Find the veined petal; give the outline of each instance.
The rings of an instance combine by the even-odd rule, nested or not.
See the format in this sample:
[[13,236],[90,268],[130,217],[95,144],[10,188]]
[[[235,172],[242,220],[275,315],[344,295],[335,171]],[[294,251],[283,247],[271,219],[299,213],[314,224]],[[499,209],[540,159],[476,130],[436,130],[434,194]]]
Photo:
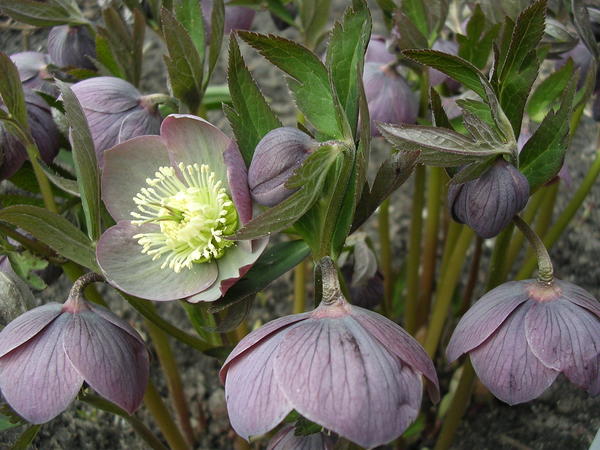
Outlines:
[[73,365],[89,385],[101,395],[132,414],[138,408],[142,401],[148,378],[148,353],[144,345],[137,339],[131,336],[128,332],[97,315],[92,311],[83,311],[72,315],[71,320],[64,331],[64,351]]
[[236,207],[241,223],[244,224],[251,220],[252,216],[252,201],[250,196],[250,192],[248,184],[248,175],[246,166],[235,141],[231,141],[230,145],[224,153],[224,159],[227,170],[227,178],[231,192],[232,198]]
[[154,260],[149,256],[141,252],[142,248],[133,236],[154,231],[159,228],[154,224],[134,225],[127,221],[121,221],[103,233],[98,242],[96,253],[99,266],[110,283],[128,293],[146,299],[160,301],[175,300],[191,296],[206,289],[214,283],[217,278],[219,270],[215,262],[199,264],[193,264],[191,269],[184,268],[178,274],[168,267],[160,268],[163,262],[161,258]]
[[[154,113],[144,108],[141,109],[135,109],[124,118],[121,124],[118,136],[118,143],[122,143],[132,138],[144,135],[159,135],[161,118],[158,112]],[[153,173],[147,176],[152,177]]]
[[138,332],[124,320],[119,317],[109,310],[100,305],[88,302],[87,304],[94,313],[99,316],[106,321],[126,332],[132,337],[137,340],[143,345],[145,344]]
[[572,283],[560,280],[555,280],[555,284],[562,290],[562,297],[579,306],[586,309],[599,318],[600,318],[600,302],[594,298],[588,291]]
[[225,384],[225,389],[228,413],[232,427],[239,435],[246,439],[251,436],[260,435],[272,429],[286,417],[291,411],[292,407],[282,393],[273,375],[273,361],[275,353],[284,333],[272,335],[253,346],[252,351],[238,357],[228,366]]
[[146,179],[153,178],[159,167],[171,167],[166,147],[159,136],[140,136],[118,145],[104,152],[104,167],[102,177],[102,197],[109,212],[116,221],[123,220],[132,220],[131,212],[137,211],[137,206],[133,199],[143,187],[147,187]]
[[532,352],[527,341],[525,333],[525,317],[529,307],[528,303],[517,308],[487,340],[476,348],[470,351],[470,355],[473,366],[477,374],[483,383],[495,396],[511,405],[529,401],[539,396],[553,383],[559,372],[544,365]]
[[277,383],[294,409],[310,420],[323,426],[360,445],[368,448],[384,444],[399,436],[417,416],[421,399],[422,384],[420,376],[408,365],[403,364],[400,359],[385,348],[348,315],[334,318],[309,319],[287,330],[275,356],[274,371]]
[[47,422],[65,410],[78,393],[83,383],[83,377],[75,370],[66,356],[63,349],[63,335],[65,326],[70,319],[69,315],[62,314],[36,336],[14,350],[0,358],[0,389],[6,400],[15,411],[29,422],[36,424]]
[[115,77],[103,76],[90,78],[73,84],[71,88],[78,99],[82,107],[86,110],[113,114],[125,111],[135,107],[139,104],[140,94],[138,90],[131,84],[123,79]]

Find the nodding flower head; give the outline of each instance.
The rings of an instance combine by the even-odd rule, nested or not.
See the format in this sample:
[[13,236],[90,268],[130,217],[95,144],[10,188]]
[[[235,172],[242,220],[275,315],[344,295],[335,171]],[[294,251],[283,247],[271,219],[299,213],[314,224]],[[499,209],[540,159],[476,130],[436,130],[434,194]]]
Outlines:
[[108,281],[128,293],[151,300],[173,300],[185,298],[192,302],[216,300],[249,269],[266,245],[266,240],[237,242],[229,239],[252,216],[252,206],[247,181],[246,169],[236,144],[211,124],[197,117],[184,115],[170,115],[163,123],[160,136],[143,136],[129,140],[107,151],[102,178],[102,188],[104,202],[117,224],[105,232],[100,239],[97,250],[98,262]]
[[92,59],[96,58],[96,51],[95,42],[87,27],[81,26],[62,25],[51,28],[48,37],[48,51],[52,62],[61,67],[75,67],[96,70]]

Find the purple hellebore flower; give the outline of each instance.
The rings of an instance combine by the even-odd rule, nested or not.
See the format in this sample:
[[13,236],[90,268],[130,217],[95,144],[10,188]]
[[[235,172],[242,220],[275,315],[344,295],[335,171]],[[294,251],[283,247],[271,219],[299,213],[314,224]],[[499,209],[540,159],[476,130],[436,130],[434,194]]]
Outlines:
[[[226,5],[225,10],[224,35],[228,36],[232,30],[248,30],[251,28],[256,12],[254,9],[241,6],[230,6]],[[205,28],[208,39],[210,39],[211,29],[211,19],[213,4],[213,0],[201,0],[202,13],[205,20]]]
[[48,72],[47,67],[50,63],[50,58],[48,54],[30,51],[14,53],[10,58],[17,68],[23,86],[30,89],[43,92],[55,97],[58,95],[59,91],[57,87],[47,80],[52,79],[52,75]]
[[553,382],[559,373],[563,373],[568,379],[593,395],[600,394],[600,304],[585,290],[571,283],[555,279],[551,285],[545,285],[532,279],[505,283],[485,294],[461,319],[452,336],[446,352],[448,360],[452,362],[464,353],[469,353],[474,368],[481,380],[496,397],[510,404],[515,404],[529,401],[541,395]]
[[314,311],[278,318],[246,336],[233,350],[220,370],[220,378],[224,384],[230,421],[235,431],[245,439],[270,431],[293,410],[312,421],[360,445],[368,448],[383,444],[397,438],[417,416],[422,398],[422,374],[426,377],[431,398],[437,400],[439,396],[437,378],[433,364],[419,343],[395,323],[376,313],[349,304],[341,293],[333,263],[329,260],[323,263],[323,301]]
[[105,308],[88,303],[79,296],[71,297],[63,305],[54,302],[32,309],[8,324],[0,333],[0,389],[7,403],[21,416],[29,422],[37,424],[47,422],[65,410],[79,392],[84,381],[101,395],[130,413],[138,408],[143,398],[148,378],[148,353],[138,333],[124,321]]
[[397,59],[396,56],[388,51],[385,37],[378,35],[373,35],[370,40],[367,47],[365,55],[365,63],[377,63],[383,65],[393,63]]
[[95,42],[87,27],[81,26],[64,25],[52,27],[48,36],[48,50],[51,60],[57,65],[61,67],[78,67],[93,70],[95,70],[95,66],[91,58],[96,58],[96,53]]
[[236,242],[225,238],[236,233],[239,226],[249,221],[252,215],[252,204],[247,183],[246,168],[236,143],[207,121],[191,115],[170,115],[163,122],[159,136],[141,136],[120,144],[105,152],[105,164],[102,176],[102,196],[108,210],[117,223],[102,235],[97,246],[98,263],[109,282],[127,293],[147,299],[161,301],[184,299],[193,302],[217,300],[240,278],[246,273],[265,248],[268,239]]
[[270,440],[267,446],[267,450],[333,450],[335,446],[335,442],[333,438],[321,432],[316,433],[304,436],[295,436],[295,427],[289,424],[282,427],[280,431],[274,436]]
[[133,85],[126,81],[115,77],[96,77],[83,80],[71,86],[83,109],[93,138],[99,166],[103,167],[104,155],[105,150],[136,136],[158,134],[160,129],[161,117],[156,106],[138,91]]
[[[28,89],[24,89],[26,107],[31,134],[40,151],[40,155],[47,164],[51,163],[54,158],[58,153],[60,144],[60,134],[52,117],[50,108],[46,102],[38,95],[34,92]],[[28,158],[27,153],[22,143],[6,129],[4,125],[0,122],[0,147],[4,156],[0,164],[0,180],[7,179],[14,175]],[[0,100],[0,108],[5,110],[4,106]]]

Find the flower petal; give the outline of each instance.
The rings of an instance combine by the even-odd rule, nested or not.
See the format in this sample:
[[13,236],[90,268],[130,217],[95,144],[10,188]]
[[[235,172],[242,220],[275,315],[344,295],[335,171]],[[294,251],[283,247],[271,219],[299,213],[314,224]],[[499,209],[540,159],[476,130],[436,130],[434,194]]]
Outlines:
[[120,126],[120,129],[118,135],[118,143],[122,143],[132,138],[144,135],[159,135],[161,119],[158,113],[155,114],[144,108],[142,109],[135,109],[124,118]]
[[35,336],[61,314],[62,305],[58,303],[53,302],[30,310],[19,316],[8,324],[0,333],[0,358],[12,350],[26,342]]
[[251,248],[248,241],[240,241],[233,247],[226,249],[224,256],[216,260],[218,268],[218,276],[214,282],[210,287],[187,299],[191,303],[215,301],[224,295],[230,287],[242,277],[252,266],[264,250],[268,242],[268,238],[262,238],[252,242],[254,244]]
[[517,307],[529,298],[525,288],[530,280],[516,281],[505,283],[488,292],[469,309],[461,319],[456,327],[446,350],[446,356],[449,362],[456,360],[460,355],[469,351],[481,344],[496,330]]
[[559,372],[545,366],[531,351],[525,335],[525,317],[529,307],[529,303],[517,308],[485,342],[470,352],[471,361],[476,372],[483,383],[495,396],[511,405],[529,401],[539,396],[553,383]]
[[47,422],[65,410],[78,393],[83,383],[83,379],[70,363],[63,350],[63,336],[64,328],[71,317],[63,313],[34,338],[0,358],[0,389],[5,399],[16,412],[28,421],[35,424]]
[[572,302],[590,311],[600,319],[600,303],[586,290],[572,283],[560,280],[555,280],[555,284],[562,290],[562,296]]
[[252,203],[248,183],[248,175],[246,166],[236,143],[232,140],[224,155],[224,160],[227,167],[227,177],[231,192],[232,197],[242,224],[244,224],[251,220],[252,216]]
[[135,107],[139,104],[140,94],[138,90],[130,83],[122,79],[114,77],[103,76],[90,78],[76,83],[71,86],[82,107],[86,110],[113,114],[125,111]]
[[102,197],[109,212],[116,221],[132,219],[131,212],[137,211],[137,207],[133,200],[134,196],[143,188],[147,186],[146,179],[154,177],[155,172],[162,166],[171,166],[166,148],[159,136],[141,136],[118,145],[104,152],[104,166],[102,176]]
[[137,226],[128,221],[120,221],[114,226],[108,229],[99,239],[96,251],[97,259],[99,265],[109,282],[118,288],[132,295],[151,300],[162,301],[175,300],[191,296],[206,289],[214,283],[218,275],[218,269],[215,263],[194,264],[191,269],[184,269],[178,273],[169,268],[161,269],[162,259],[154,260],[149,256],[141,253],[141,247],[133,236],[140,233],[151,232],[156,229],[156,225],[148,224]]
[[402,360],[406,364],[410,365],[414,370],[423,374],[429,382],[428,392],[432,401],[439,402],[439,386],[438,379],[435,368],[432,361],[423,348],[414,338],[398,325],[385,317],[363,308],[352,306],[351,317],[354,319],[390,351]]
[[238,357],[229,365],[225,382],[225,387],[227,406],[230,421],[233,428],[239,435],[246,439],[251,436],[260,435],[272,429],[286,417],[293,408],[283,395],[274,378],[273,369],[274,356],[284,334],[279,332],[253,346],[252,351]]
[[109,322],[113,325],[128,333],[132,337],[138,340],[142,345],[146,345],[136,330],[125,321],[116,315],[111,311],[97,304],[86,302],[87,306],[97,315],[103,319]]
[[148,352],[139,338],[134,338],[126,331],[105,320],[91,311],[83,311],[72,315],[72,319],[67,326],[64,333],[64,349],[70,361],[89,385],[101,395],[130,413],[134,412],[138,408],[142,401],[148,378]]
[[294,409],[308,419],[319,424],[366,448],[384,444],[398,437],[416,417],[420,406],[422,386],[421,378],[409,365],[405,365],[351,318],[346,315],[334,318],[309,319],[287,330],[275,356],[274,371],[277,383]]
[[176,167],[180,162],[186,165],[201,164],[206,164],[215,175],[217,179],[222,181],[226,186],[228,181],[226,167],[224,161],[223,154],[230,144],[230,139],[222,132],[204,119],[192,115],[174,114],[168,116],[161,125],[161,136],[164,140],[168,149],[172,165]]

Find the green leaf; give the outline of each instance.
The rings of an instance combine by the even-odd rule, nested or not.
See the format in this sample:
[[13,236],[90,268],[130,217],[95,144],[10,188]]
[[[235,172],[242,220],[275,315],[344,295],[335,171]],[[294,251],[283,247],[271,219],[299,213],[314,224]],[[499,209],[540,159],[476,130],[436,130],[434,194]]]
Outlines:
[[209,110],[216,109],[220,109],[223,103],[230,104],[232,103],[232,99],[230,93],[228,85],[211,85],[213,86],[208,86],[203,96],[202,104],[205,108]]
[[201,58],[188,32],[167,9],[163,8],[161,14],[163,33],[169,54],[164,56],[173,95],[183,102],[193,112],[197,111],[202,99],[203,87],[203,66]]
[[444,109],[443,108],[440,96],[436,90],[432,86],[430,89],[430,102],[433,118],[433,125],[437,127],[441,127],[449,129],[453,130],[453,128]]
[[18,21],[32,25],[42,27],[69,24],[87,24],[88,22],[84,17],[74,1],[48,0],[44,2],[29,0],[0,0],[0,11]]
[[536,89],[529,99],[527,106],[528,113],[531,119],[537,122],[541,122],[554,102],[563,91],[570,80],[573,76],[574,63],[570,58],[565,65],[558,70],[550,74]]
[[204,61],[206,47],[205,36],[205,30],[204,19],[202,14],[202,10],[200,6],[201,2],[194,0],[176,0],[174,5],[176,18],[187,31],[200,57],[200,61]]
[[340,151],[337,145],[323,144],[305,160],[303,164],[287,182],[286,187],[298,190],[289,197],[277,205],[268,209],[263,213],[249,222],[234,235],[232,239],[239,240],[253,239],[279,231],[290,226],[307,212],[319,198],[327,177],[333,164],[338,158]]
[[0,72],[3,76],[0,76],[0,96],[12,118],[22,130],[28,131],[29,128],[23,90],[18,71],[15,65],[7,54],[0,52]]
[[486,18],[493,23],[498,23],[503,21],[507,16],[512,19],[516,18],[520,12],[528,6],[531,0],[504,0],[500,1],[496,0],[479,0]]
[[66,178],[59,174],[51,167],[46,164],[43,160],[39,159],[38,163],[50,181],[56,186],[68,193],[78,197],[80,196],[79,187],[77,181],[72,179]]
[[132,61],[133,65],[132,70],[132,83],[135,86],[139,86],[142,73],[143,53],[145,37],[146,21],[144,16],[140,9],[137,8],[133,10],[134,20],[131,32],[132,38]]
[[244,31],[239,33],[241,38],[260,52],[263,56],[290,76],[287,80],[288,85],[294,96],[298,107],[317,130],[327,139],[340,139],[344,137],[344,127],[337,113],[336,100],[329,81],[327,70],[323,64],[316,55],[306,48],[292,41],[273,35],[265,35]]
[[21,252],[8,252],[7,255],[14,271],[18,276],[30,286],[38,290],[46,289],[46,283],[33,271],[43,269],[47,267],[48,263],[46,260],[39,258],[28,251]]
[[[427,15],[427,9],[423,0],[403,0],[401,4],[401,9],[403,12],[417,28],[421,34],[427,38],[430,34],[430,30]],[[434,1],[430,3],[436,2]]]
[[64,108],[67,122],[70,128],[69,135],[78,185],[87,226],[88,236],[94,241],[98,239],[101,233],[100,224],[100,178],[94,145],[85,115],[77,98],[69,86],[57,80],[57,82],[62,94]]
[[596,60],[600,59],[600,54],[594,34],[585,1],[579,0],[571,0],[571,6],[573,14],[573,19],[579,35],[585,45]]
[[362,75],[364,56],[371,32],[371,18],[366,4],[360,2],[361,7],[356,9],[348,8],[342,21],[335,24],[331,33],[327,54],[327,66],[329,67],[334,87],[342,107],[345,111],[353,135],[356,135],[356,129],[358,117],[358,82]]
[[304,241],[299,240],[278,243],[266,249],[243,278],[242,278],[233,285],[222,298],[210,304],[208,308],[209,312],[214,313],[218,312],[240,301],[249,296],[256,294],[301,262],[310,254],[310,249]]
[[120,78],[126,79],[124,71],[121,65],[114,55],[110,46],[109,40],[100,33],[96,33],[96,58],[93,63],[98,67],[103,74],[107,76],[114,76]]
[[15,443],[11,448],[11,450],[27,450],[35,438],[41,427],[41,425],[31,425],[23,432]]
[[241,153],[247,166],[250,164],[256,146],[263,136],[273,129],[283,126],[277,117],[272,111],[253,79],[242,58],[236,38],[232,37],[230,41],[229,54],[228,81],[233,107],[225,107],[224,111],[232,127]]
[[532,192],[555,176],[562,166],[569,139],[569,119],[572,109],[576,83],[576,77],[570,80],[560,99],[560,106],[557,112],[550,110],[536,131],[523,147],[519,159],[519,169],[527,178]]
[[92,241],[80,230],[64,218],[43,208],[25,205],[3,208],[0,212],[0,220],[21,228],[32,235],[37,239],[50,247],[60,255],[94,271],[100,272],[96,262],[95,252]]
[[319,42],[323,34],[323,29],[327,24],[329,17],[329,13],[331,6],[331,0],[303,0],[300,4],[299,16],[302,29],[303,40],[309,48],[315,48],[317,43]]
[[322,431],[323,427],[309,420],[302,416],[301,415],[295,423],[294,436],[308,436],[312,434],[318,433]]
[[427,39],[419,30],[405,13],[399,10],[393,16],[395,27],[402,30],[402,33],[399,33],[394,41],[394,47],[404,50],[405,49],[425,49],[429,47]]
[[221,50],[223,38],[225,18],[224,5],[223,0],[213,0],[213,4],[211,16],[211,38],[209,48],[209,54],[207,72],[205,79],[204,89],[207,86],[217,62]]
[[467,25],[466,31],[466,35],[457,34],[457,39],[459,46],[458,55],[470,62],[479,69],[483,69],[488,61],[494,40],[498,34],[500,29],[500,24],[496,24],[486,30],[486,19],[478,3],[473,14]]

